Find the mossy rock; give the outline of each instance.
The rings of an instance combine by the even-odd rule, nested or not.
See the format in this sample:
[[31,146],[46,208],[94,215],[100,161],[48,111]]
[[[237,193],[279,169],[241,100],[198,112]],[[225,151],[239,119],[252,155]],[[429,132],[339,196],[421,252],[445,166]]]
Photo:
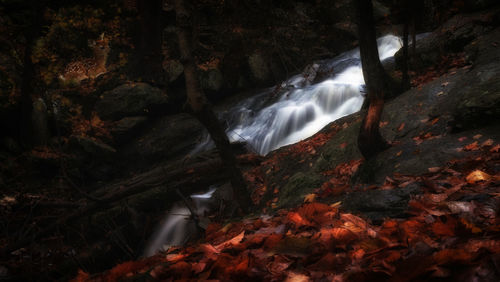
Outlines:
[[334,168],[339,164],[353,160],[363,158],[357,146],[357,137],[359,133],[360,122],[356,122],[351,124],[346,128],[339,131],[322,149],[320,156],[314,165],[314,172],[321,172]]
[[282,188],[280,192],[279,197],[278,207],[291,207],[296,206],[303,202],[304,196],[308,194],[313,192],[314,189],[319,188],[322,182],[320,176],[314,173],[306,174],[302,172],[298,172],[292,176],[286,185]]

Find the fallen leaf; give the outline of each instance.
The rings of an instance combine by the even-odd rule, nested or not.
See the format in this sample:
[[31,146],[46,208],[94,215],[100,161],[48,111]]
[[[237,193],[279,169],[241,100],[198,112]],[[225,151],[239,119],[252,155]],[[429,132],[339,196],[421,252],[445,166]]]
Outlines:
[[481,144],[481,147],[490,146],[492,146],[494,143],[495,142],[491,139],[489,139],[485,141]]
[[467,175],[466,180],[469,184],[475,184],[476,182],[483,181],[491,180],[492,176],[484,172],[479,170],[476,170]]
[[491,147],[490,152],[499,152],[500,150],[500,144],[495,145],[492,149]]
[[310,193],[312,194],[307,194],[304,198],[304,203],[309,203],[314,202],[315,199],[317,195],[314,193]]
[[303,274],[293,272],[289,272],[285,281],[286,282],[308,282],[312,280],[307,276]]
[[458,138],[458,141],[462,142],[466,140],[468,138],[465,136]]
[[468,221],[464,218],[460,218],[460,222],[468,229],[474,234],[481,233],[482,231],[481,229],[476,226],[472,223]]
[[220,251],[226,248],[230,247],[234,245],[237,245],[243,240],[245,231],[242,231],[240,234],[227,241],[224,242],[214,247],[216,250]]
[[338,202],[331,204],[330,207],[335,208],[337,208],[341,206],[342,202],[343,201],[338,201]]
[[441,85],[441,86],[445,87],[450,83],[448,82],[443,82]]
[[465,146],[464,147],[463,149],[466,151],[474,151],[479,149],[478,142],[476,141],[472,143]]
[[435,118],[432,120],[430,122],[431,125],[435,125],[439,120],[439,117]]
[[481,138],[483,136],[480,134],[476,134],[478,135],[474,135],[473,138],[475,140],[477,140]]
[[396,156],[399,156],[397,157],[401,156],[401,155],[403,151],[400,151],[396,153]]
[[440,171],[441,169],[441,167],[432,167],[428,168],[428,171],[432,173],[436,173]]
[[402,131],[404,128],[405,127],[405,123],[403,123],[405,122],[401,123],[397,130],[400,131]]

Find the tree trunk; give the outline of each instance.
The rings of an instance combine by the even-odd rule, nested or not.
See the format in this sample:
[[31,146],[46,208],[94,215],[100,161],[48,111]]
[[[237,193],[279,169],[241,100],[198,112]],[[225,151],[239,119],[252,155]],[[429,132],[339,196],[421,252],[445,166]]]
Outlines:
[[136,50],[132,65],[132,75],[144,81],[159,84],[163,84],[163,73],[162,64],[163,60],[161,51],[162,45],[162,37],[164,26],[164,17],[165,15],[162,8],[162,0],[149,0],[145,1],[137,0],[136,4],[139,18],[136,29],[135,44]]
[[363,119],[358,137],[358,147],[365,158],[369,159],[390,146],[382,137],[379,130],[379,124],[384,104],[384,94],[388,94],[391,88],[390,83],[390,78],[386,73],[380,61],[377,45],[375,29],[375,24],[373,18],[373,8],[371,0],[355,0],[358,13],[358,28],[360,51],[362,65],[364,78],[368,91],[369,107],[367,113]]
[[43,25],[42,20],[44,4],[40,1],[31,1],[30,5],[31,9],[30,14],[32,18],[30,25],[25,28],[24,35],[26,41],[23,59],[23,66],[21,86],[20,112],[19,125],[19,135],[21,143],[24,147],[29,148],[33,145],[34,141],[33,125],[32,120],[33,102],[34,82],[36,74],[35,67],[33,63],[32,58],[34,43],[40,35],[41,29]]
[[[404,24],[403,35],[403,43],[402,50],[403,56],[402,73],[402,77],[401,86],[403,90],[407,90],[410,89],[410,80],[408,70],[409,72],[409,63],[408,46],[409,21],[410,20],[406,19]],[[405,11],[404,15],[408,15],[407,11],[407,7],[404,7]]]
[[192,54],[192,47],[191,43],[192,35],[192,20],[190,10],[185,4],[184,0],[175,0],[175,6],[179,49],[184,67],[184,73],[185,77],[187,98],[194,115],[207,129],[218,150],[220,156],[226,168],[230,175],[230,179],[233,189],[234,194],[241,208],[246,211],[251,203],[251,199],[241,172],[237,166],[235,157],[226,134],[219,122],[199,83],[196,67]]

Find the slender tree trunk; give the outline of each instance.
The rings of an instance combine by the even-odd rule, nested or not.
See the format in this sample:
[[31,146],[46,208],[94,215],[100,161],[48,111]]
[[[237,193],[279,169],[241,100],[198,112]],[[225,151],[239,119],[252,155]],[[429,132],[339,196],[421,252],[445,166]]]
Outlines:
[[246,211],[251,203],[251,199],[241,172],[237,166],[235,157],[226,134],[215,114],[201,87],[198,79],[196,66],[192,54],[192,47],[191,43],[192,37],[192,20],[190,11],[190,7],[185,4],[185,0],[175,0],[175,6],[179,49],[181,54],[181,59],[184,66],[184,71],[186,86],[186,90],[188,102],[196,118],[206,127],[218,150],[220,156],[230,175],[232,185],[234,194],[241,208]]
[[[402,74],[402,78],[401,85],[403,90],[408,90],[410,87],[410,80],[408,70],[409,72],[409,62],[408,47],[409,23],[408,19],[406,19],[404,24],[403,35],[403,44],[402,49],[403,57]],[[408,16],[406,2],[404,7],[405,11],[404,14]]]
[[380,61],[377,45],[375,28],[375,24],[373,18],[373,8],[371,0],[355,0],[358,13],[358,29],[360,50],[363,73],[368,92],[369,105],[367,113],[363,119],[358,137],[358,147],[365,158],[369,159],[389,147],[388,143],[382,137],[379,130],[379,124],[384,104],[384,94],[387,94],[391,89],[389,76],[386,73]]
[[137,9],[139,18],[137,24],[135,42],[134,42],[136,49],[132,64],[133,68],[132,75],[144,81],[161,84],[163,83],[162,66],[162,55],[161,51],[162,43],[162,35],[165,24],[164,18],[165,14],[162,8],[162,0],[136,0]]
[[21,143],[24,147],[28,148],[32,146],[34,142],[33,124],[32,120],[33,102],[34,82],[36,74],[35,67],[32,60],[33,48],[35,42],[40,35],[42,24],[43,6],[42,1],[31,1],[30,5],[31,9],[30,14],[32,18],[30,25],[26,27],[24,34],[26,40],[23,61],[23,68],[21,86],[20,113],[19,126],[19,132]]

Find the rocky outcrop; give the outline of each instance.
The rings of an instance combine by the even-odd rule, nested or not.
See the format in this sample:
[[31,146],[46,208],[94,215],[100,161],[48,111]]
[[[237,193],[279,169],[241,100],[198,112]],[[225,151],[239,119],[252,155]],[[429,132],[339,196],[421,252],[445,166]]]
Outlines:
[[153,115],[160,112],[163,112],[167,105],[169,100],[167,95],[157,88],[145,83],[132,83],[123,85],[102,94],[102,98],[96,103],[95,108],[96,111],[101,118],[107,120],[119,120],[126,117],[145,115]]
[[155,121],[142,131],[141,134],[120,150],[120,155],[124,156],[125,160],[130,161],[128,166],[133,167],[149,166],[159,161],[163,161],[185,155],[194,148],[201,138],[203,130],[203,126],[193,117],[187,114],[180,114],[176,115],[163,117]]
[[[484,11],[473,14],[462,14],[456,15],[450,19],[444,24],[430,34],[420,39],[417,39],[416,52],[413,56],[412,67],[417,68],[425,68],[433,65],[439,61],[440,57],[451,52],[461,52],[465,46],[480,36],[490,31],[494,28],[496,20],[500,13],[500,9],[496,8],[490,11]],[[402,62],[402,49],[395,54],[396,61],[399,66]]]

